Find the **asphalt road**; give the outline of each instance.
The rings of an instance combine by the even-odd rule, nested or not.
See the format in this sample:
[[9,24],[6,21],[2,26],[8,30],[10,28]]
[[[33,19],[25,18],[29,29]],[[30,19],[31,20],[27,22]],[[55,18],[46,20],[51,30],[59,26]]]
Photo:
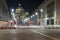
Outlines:
[[41,29],[30,29],[33,31],[37,33],[47,37],[54,40],[60,40],[60,29],[43,29],[39,28]]
[[0,40],[54,40],[50,38],[40,34],[34,32],[29,29],[5,29],[3,30],[4,29],[0,30]]

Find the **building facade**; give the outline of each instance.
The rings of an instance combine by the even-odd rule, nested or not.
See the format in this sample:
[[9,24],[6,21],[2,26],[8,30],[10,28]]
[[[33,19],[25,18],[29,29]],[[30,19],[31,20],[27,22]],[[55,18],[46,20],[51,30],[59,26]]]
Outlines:
[[39,7],[37,12],[39,12],[40,16],[39,14],[40,21],[40,25],[45,25],[43,26],[48,25],[60,25],[60,0],[45,0]]
[[21,5],[20,3],[19,5],[16,9],[15,14],[15,16],[17,20],[19,25],[22,24],[20,25],[24,24],[24,21],[27,15],[29,15],[29,13],[24,10]]
[[21,4],[19,4],[19,5],[16,9],[15,13],[16,17],[16,19],[19,19],[23,21],[23,20],[25,16],[24,12],[25,14],[25,12],[23,8],[22,9]]
[[9,16],[11,16],[9,14],[8,7],[5,0],[0,0],[0,20],[9,20]]

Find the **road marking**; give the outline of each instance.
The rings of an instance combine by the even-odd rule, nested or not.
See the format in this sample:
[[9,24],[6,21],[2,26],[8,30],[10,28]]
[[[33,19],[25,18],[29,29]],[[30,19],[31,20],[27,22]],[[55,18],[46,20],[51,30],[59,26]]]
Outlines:
[[39,34],[47,37],[54,40],[60,40],[55,38],[44,34],[33,30],[30,31],[32,31]]

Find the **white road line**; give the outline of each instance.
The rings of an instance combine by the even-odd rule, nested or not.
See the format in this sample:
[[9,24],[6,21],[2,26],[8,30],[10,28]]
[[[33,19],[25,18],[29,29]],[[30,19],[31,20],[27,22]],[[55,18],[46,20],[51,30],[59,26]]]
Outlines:
[[30,31],[32,31],[39,34],[47,37],[54,40],[60,40],[55,38],[44,34],[33,30]]

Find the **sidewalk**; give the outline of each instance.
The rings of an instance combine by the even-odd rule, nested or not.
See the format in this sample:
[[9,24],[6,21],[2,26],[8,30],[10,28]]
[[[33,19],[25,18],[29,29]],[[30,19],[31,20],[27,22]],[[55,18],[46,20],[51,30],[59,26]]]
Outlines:
[[32,25],[28,26],[24,26],[18,25],[18,28],[40,28],[40,26]]

